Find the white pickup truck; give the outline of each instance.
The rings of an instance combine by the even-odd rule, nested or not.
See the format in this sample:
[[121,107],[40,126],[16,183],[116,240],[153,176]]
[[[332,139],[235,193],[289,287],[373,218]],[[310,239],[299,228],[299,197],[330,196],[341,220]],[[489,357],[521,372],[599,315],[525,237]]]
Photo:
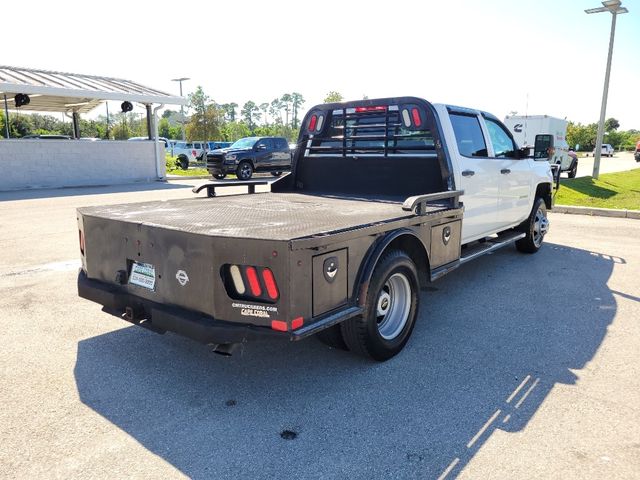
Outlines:
[[[229,355],[237,345],[253,339],[275,336],[298,340],[315,334],[324,342],[383,362],[399,353],[408,341],[418,316],[420,289],[475,257],[513,243],[521,252],[534,253],[541,247],[549,226],[547,212],[552,206],[554,177],[546,157],[535,160],[519,149],[507,128],[492,114],[472,109],[430,103],[414,96],[317,105],[304,118],[290,174],[273,181],[224,181],[204,183],[193,192],[207,191],[206,197],[124,205],[88,207],[77,210],[82,266],[78,279],[79,296],[102,304],[106,312],[159,333],[174,332],[213,346],[216,353]],[[248,194],[216,196],[228,186],[247,186]],[[270,192],[256,192],[256,186],[270,184]]]

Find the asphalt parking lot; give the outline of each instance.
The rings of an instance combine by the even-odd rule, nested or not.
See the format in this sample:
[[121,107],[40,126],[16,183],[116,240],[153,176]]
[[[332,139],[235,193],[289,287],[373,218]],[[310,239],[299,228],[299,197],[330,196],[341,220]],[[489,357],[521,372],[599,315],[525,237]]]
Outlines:
[[[611,173],[625,171],[640,167],[640,163],[635,161],[633,152],[616,152],[613,157],[601,157],[600,166],[600,173]],[[591,176],[593,172],[594,157],[590,154],[591,156],[579,158],[578,165],[577,177]]]
[[338,478],[365,479],[505,478],[638,479],[640,458],[640,221],[555,214],[544,248],[537,255],[522,255],[511,247],[469,263],[435,283],[422,294],[421,314],[407,348],[395,359],[380,365],[328,348],[311,338],[298,343],[270,342],[249,344],[231,358],[217,356],[201,345],[171,334],[160,336],[102,313],[99,306],[77,298],[75,288],[79,252],[75,210],[78,206],[191,196],[191,180],[160,184],[0,193],[0,406],[0,478]]

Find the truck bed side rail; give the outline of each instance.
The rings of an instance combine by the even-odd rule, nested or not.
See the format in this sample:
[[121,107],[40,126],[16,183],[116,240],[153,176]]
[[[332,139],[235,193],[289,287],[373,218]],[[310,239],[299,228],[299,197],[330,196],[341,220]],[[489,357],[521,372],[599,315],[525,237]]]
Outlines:
[[452,207],[457,208],[459,205],[459,196],[464,194],[464,190],[454,190],[449,191],[413,196],[408,198],[403,202],[402,209],[405,211],[414,211],[418,215],[422,215],[426,214],[426,205],[430,202],[447,199],[451,199]]
[[196,194],[205,189],[207,190],[207,197],[216,197],[216,189],[219,188],[241,186],[247,186],[249,195],[255,193],[255,187],[258,185],[267,185],[272,182],[265,180],[251,180],[249,181],[223,181],[213,182],[215,181],[206,182],[200,185],[193,187],[192,192]]

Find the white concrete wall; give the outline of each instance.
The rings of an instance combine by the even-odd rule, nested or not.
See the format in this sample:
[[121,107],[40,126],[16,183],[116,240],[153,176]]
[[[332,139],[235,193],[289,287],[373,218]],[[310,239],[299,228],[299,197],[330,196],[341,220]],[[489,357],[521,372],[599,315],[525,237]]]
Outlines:
[[55,187],[116,184],[156,180],[165,176],[164,159],[160,162],[161,171],[157,173],[154,141],[100,141],[14,139],[0,141],[0,190],[9,190],[29,188]]

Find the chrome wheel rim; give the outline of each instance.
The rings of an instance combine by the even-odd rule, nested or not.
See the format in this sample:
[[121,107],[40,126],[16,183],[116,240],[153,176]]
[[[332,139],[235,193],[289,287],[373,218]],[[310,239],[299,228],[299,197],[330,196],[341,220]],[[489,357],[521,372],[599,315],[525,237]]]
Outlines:
[[400,334],[405,326],[409,317],[411,305],[411,287],[409,281],[405,275],[400,273],[395,273],[387,279],[377,298],[376,305],[376,319],[378,331],[382,338],[386,340],[392,340]]
[[242,166],[241,170],[241,174],[243,178],[244,178],[248,177],[251,173],[251,166],[246,164]]
[[543,238],[549,230],[549,221],[546,216],[546,212],[540,207],[536,212],[534,220],[533,235],[533,241],[536,247],[538,247],[542,244]]

